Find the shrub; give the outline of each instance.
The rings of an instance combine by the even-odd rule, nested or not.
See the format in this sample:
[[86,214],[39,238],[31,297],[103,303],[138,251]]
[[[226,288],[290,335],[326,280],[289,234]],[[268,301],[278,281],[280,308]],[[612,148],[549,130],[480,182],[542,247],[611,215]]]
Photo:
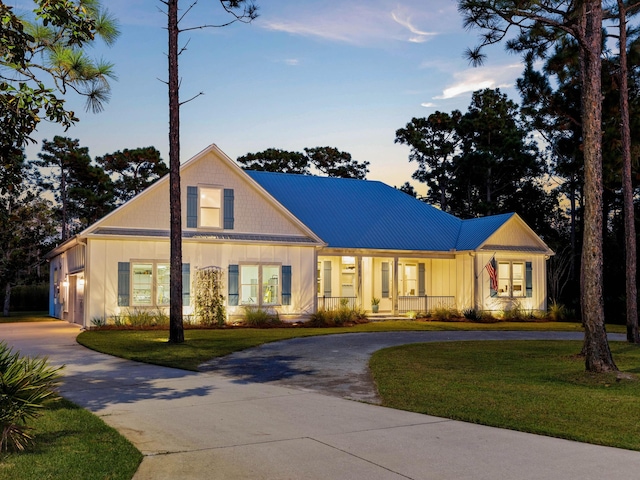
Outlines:
[[335,310],[329,310],[319,309],[316,313],[312,314],[309,320],[305,325],[311,327],[331,327],[365,323],[369,322],[365,311],[358,307],[350,308],[346,306],[342,306]]
[[259,307],[249,306],[245,306],[245,323],[249,326],[263,328],[282,324],[277,311],[270,311]]
[[548,309],[548,317],[551,321],[555,321],[559,322],[567,320],[568,316],[568,310],[564,304],[559,303],[555,301],[552,301]]
[[49,366],[46,358],[35,358],[25,357],[13,352],[4,342],[0,342],[0,407],[0,451],[5,451],[10,447],[17,451],[22,451],[33,442],[33,437],[30,432],[31,428],[27,426],[27,421],[39,416],[46,401],[58,398],[55,389],[59,382],[59,373],[62,367],[54,368]]
[[107,323],[106,319],[103,317],[93,317],[91,320],[91,322],[92,326],[97,328],[104,327]]
[[475,309],[468,308],[463,310],[463,315],[466,319],[471,321],[474,322],[479,322],[481,321],[484,313]]
[[434,320],[439,321],[446,322],[451,321],[455,319],[459,316],[457,311],[453,309],[441,307],[442,308],[437,308],[432,311],[432,316]]

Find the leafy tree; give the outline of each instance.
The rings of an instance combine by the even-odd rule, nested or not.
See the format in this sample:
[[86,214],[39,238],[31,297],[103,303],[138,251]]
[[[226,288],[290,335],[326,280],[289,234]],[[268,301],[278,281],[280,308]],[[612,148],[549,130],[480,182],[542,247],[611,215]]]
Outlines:
[[304,154],[297,152],[291,152],[278,149],[270,148],[264,151],[256,153],[249,153],[243,156],[237,158],[237,162],[241,164],[242,168],[246,170],[251,170],[264,171],[310,175],[309,164],[309,159]]
[[410,163],[414,161],[418,164],[418,168],[411,177],[428,186],[427,201],[440,206],[443,211],[449,211],[449,200],[451,196],[450,185],[451,177],[455,175],[453,163],[455,154],[460,142],[457,131],[457,127],[461,118],[461,113],[456,110],[449,114],[437,111],[426,118],[414,118],[405,128],[397,130],[395,142],[407,145],[411,147],[409,158]]
[[127,149],[95,158],[96,163],[102,167],[111,177],[116,177],[114,184],[115,193],[118,203],[123,203],[135,196],[160,178],[168,173],[169,169],[160,157],[160,152],[152,146],[147,148]]
[[32,140],[31,135],[42,118],[57,123],[67,128],[78,120],[73,111],[66,109],[64,99],[59,96],[71,90],[87,98],[87,110],[100,111],[110,92],[109,80],[114,78],[112,65],[102,60],[94,61],[86,55],[84,48],[92,45],[96,37],[100,37],[108,44],[112,44],[119,34],[116,22],[97,0],[34,0],[35,7],[31,18],[22,18],[14,12],[13,7],[0,3],[0,129],[3,133],[0,143],[0,155],[5,156],[10,148],[20,148]]
[[417,198],[417,193],[414,188],[409,182],[405,182],[399,189],[401,191],[415,198]]
[[28,187],[21,172],[25,167],[24,154],[20,151],[11,161],[11,175],[5,175],[5,179],[9,176],[13,177],[7,189],[4,182],[0,191],[0,251],[0,287],[4,293],[3,315],[8,317],[12,287],[16,284],[24,280],[31,268],[39,263],[43,245],[55,232],[50,206],[48,201],[35,195]]
[[184,32],[198,29],[223,27],[235,22],[249,23],[257,17],[257,8],[252,0],[219,0],[221,6],[225,12],[231,15],[231,20],[226,23],[217,25],[209,24],[202,24],[191,27],[180,27],[181,23],[199,0],[194,0],[183,13],[179,16],[179,0],[160,0],[167,8],[168,54],[169,127],[170,211],[170,318],[169,343],[184,343],[184,333],[182,315],[182,228],[181,205],[180,172],[180,105],[191,100],[181,101],[179,93],[180,84],[179,77],[179,55],[185,51],[185,47],[179,48],[179,35]]
[[340,151],[332,147],[317,147],[313,148],[306,148],[304,149],[310,163],[319,171],[330,177],[365,179],[368,172],[369,161],[359,162],[352,159],[349,153]]
[[114,203],[113,184],[111,180],[101,167],[92,165],[87,147],[79,147],[79,140],[73,140],[67,137],[55,136],[53,141],[43,140],[42,153],[38,154],[39,159],[32,162],[35,166],[39,167],[38,184],[44,190],[52,192],[58,205],[61,224],[61,236],[63,241],[69,238],[72,232],[86,227],[111,211]]
[[546,51],[561,38],[568,35],[576,40],[579,50],[581,89],[581,116],[584,159],[584,221],[581,272],[581,310],[585,334],[584,351],[586,371],[601,372],[617,370],[608,344],[604,322],[603,281],[603,223],[602,200],[603,191],[601,126],[602,120],[601,58],[603,42],[602,31],[603,9],[600,0],[585,0],[580,2],[548,1],[523,2],[519,0],[458,0],[458,7],[467,28],[477,28],[483,31],[479,45],[467,52],[469,59],[477,64],[484,60],[483,47],[501,42],[514,29],[518,35],[507,42],[507,47],[514,51],[523,52],[528,59],[544,57]]
[[330,177],[365,179],[368,171],[369,162],[356,162],[349,153],[328,146],[324,147],[304,148],[305,153],[293,152],[271,148],[261,152],[247,154],[236,159],[245,170],[254,170],[308,175],[312,173],[312,168],[316,171]]

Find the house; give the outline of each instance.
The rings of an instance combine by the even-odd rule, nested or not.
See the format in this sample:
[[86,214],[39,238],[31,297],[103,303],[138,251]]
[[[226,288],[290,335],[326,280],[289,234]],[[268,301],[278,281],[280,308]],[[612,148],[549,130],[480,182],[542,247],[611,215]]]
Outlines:
[[[244,171],[214,144],[181,165],[183,224],[183,312],[192,315],[193,272],[214,265],[224,270],[228,318],[241,316],[246,305],[276,309],[283,319],[303,318],[321,308],[331,309],[345,303],[368,309],[373,298],[380,298],[380,313],[395,314],[439,308],[500,310],[517,305],[528,310],[546,310],[546,261],[554,252],[514,213],[462,221],[381,182],[250,171]],[[50,252],[50,315],[89,327],[95,318],[106,319],[132,309],[162,309],[169,306],[169,179],[164,177],[134,198]],[[496,266],[497,289],[492,289],[487,263]]]

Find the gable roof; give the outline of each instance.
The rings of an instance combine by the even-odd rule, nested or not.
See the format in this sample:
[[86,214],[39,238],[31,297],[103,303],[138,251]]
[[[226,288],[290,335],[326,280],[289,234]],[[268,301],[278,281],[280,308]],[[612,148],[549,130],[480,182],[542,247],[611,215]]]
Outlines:
[[541,253],[552,252],[536,234],[514,213],[462,220],[381,182],[373,181],[256,171],[245,171],[249,176],[325,242],[329,248],[438,251],[444,252],[477,250],[485,246],[487,241],[506,225],[514,223],[532,237],[533,247],[520,248],[516,245],[504,247],[514,250],[524,250]]

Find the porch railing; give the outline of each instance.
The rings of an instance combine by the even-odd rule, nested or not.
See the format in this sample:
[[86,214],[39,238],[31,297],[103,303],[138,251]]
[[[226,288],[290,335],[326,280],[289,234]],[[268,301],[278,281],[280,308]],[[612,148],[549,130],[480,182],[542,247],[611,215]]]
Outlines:
[[430,312],[436,309],[441,308],[453,309],[456,305],[455,298],[454,296],[400,296],[398,299],[398,313],[406,313],[411,311],[420,312]]
[[326,310],[335,310],[339,309],[343,305],[349,308],[355,308],[357,300],[357,297],[329,297],[323,296],[318,298],[318,308]]

